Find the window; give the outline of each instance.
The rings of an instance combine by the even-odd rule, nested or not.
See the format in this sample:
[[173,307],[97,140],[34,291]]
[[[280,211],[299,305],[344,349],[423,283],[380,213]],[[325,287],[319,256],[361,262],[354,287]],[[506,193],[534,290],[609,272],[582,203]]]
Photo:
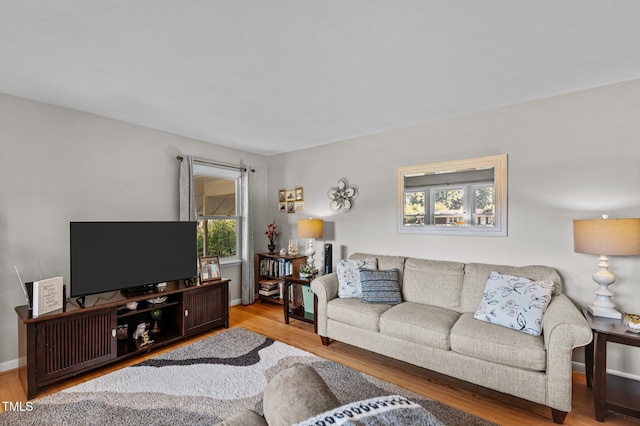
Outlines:
[[403,167],[397,169],[398,195],[398,233],[423,233],[461,235],[483,235],[506,236],[506,179],[507,175],[506,162],[506,155],[465,160]]
[[194,184],[194,198],[198,228],[197,243],[199,256],[217,255],[223,260],[240,260],[240,234],[242,217],[240,205],[240,172],[228,170],[209,165],[195,163],[193,172]]

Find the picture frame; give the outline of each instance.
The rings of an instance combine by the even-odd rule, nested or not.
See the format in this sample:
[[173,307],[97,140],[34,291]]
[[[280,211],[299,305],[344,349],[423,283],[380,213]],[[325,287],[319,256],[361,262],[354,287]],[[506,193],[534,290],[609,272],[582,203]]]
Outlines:
[[221,281],[221,276],[220,265],[218,256],[199,256],[200,276],[200,282],[204,283],[216,281]]
[[285,202],[286,200],[286,191],[285,189],[281,189],[280,191],[279,189],[278,198],[279,202]]
[[297,187],[299,188],[295,188],[295,201],[303,201],[304,199],[304,192],[303,187]]
[[32,303],[32,314],[33,318],[38,318],[39,316],[63,309],[64,303],[64,290],[63,277],[55,277],[33,282]]
[[305,202],[303,201],[296,201],[294,202],[295,206],[295,208],[294,206],[296,212],[300,211],[304,211],[305,209]]
[[295,204],[293,201],[289,201],[285,204],[287,204],[287,213],[295,213]]
[[295,191],[293,190],[286,190],[285,194],[285,198],[287,202],[291,202],[295,200]]
[[287,211],[287,203],[285,202],[279,202],[278,205],[278,211],[284,213],[288,212]]

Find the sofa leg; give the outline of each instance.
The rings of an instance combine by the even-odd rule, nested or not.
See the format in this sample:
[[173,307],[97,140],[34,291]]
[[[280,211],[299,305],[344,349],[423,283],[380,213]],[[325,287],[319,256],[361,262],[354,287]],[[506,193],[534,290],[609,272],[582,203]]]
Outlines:
[[566,412],[551,408],[552,414],[553,422],[557,424],[562,424],[567,416],[568,412]]
[[329,338],[325,336],[320,336],[322,344],[325,346],[328,346],[330,342],[330,338]]

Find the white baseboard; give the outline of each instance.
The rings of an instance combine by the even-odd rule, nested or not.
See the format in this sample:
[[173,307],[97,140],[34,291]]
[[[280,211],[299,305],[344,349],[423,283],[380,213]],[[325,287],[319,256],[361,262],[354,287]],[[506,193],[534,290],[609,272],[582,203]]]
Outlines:
[[230,306],[240,305],[242,302],[242,300],[240,299],[234,299],[236,300],[231,300],[230,302]]
[[1,363],[0,364],[0,372],[3,372],[15,369],[19,368],[18,367],[18,359],[13,359],[15,360],[11,360]]
[[[633,380],[640,381],[640,376],[611,369],[607,369],[607,373],[613,375]],[[578,372],[585,373],[586,371],[586,367],[584,363],[580,362],[576,362],[572,362],[573,370]]]

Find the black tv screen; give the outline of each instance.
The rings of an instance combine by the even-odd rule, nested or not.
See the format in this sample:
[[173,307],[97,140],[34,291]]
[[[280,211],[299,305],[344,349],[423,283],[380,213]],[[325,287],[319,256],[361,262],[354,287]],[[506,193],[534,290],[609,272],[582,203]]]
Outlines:
[[76,297],[194,277],[197,273],[197,257],[196,222],[70,222],[71,297]]

